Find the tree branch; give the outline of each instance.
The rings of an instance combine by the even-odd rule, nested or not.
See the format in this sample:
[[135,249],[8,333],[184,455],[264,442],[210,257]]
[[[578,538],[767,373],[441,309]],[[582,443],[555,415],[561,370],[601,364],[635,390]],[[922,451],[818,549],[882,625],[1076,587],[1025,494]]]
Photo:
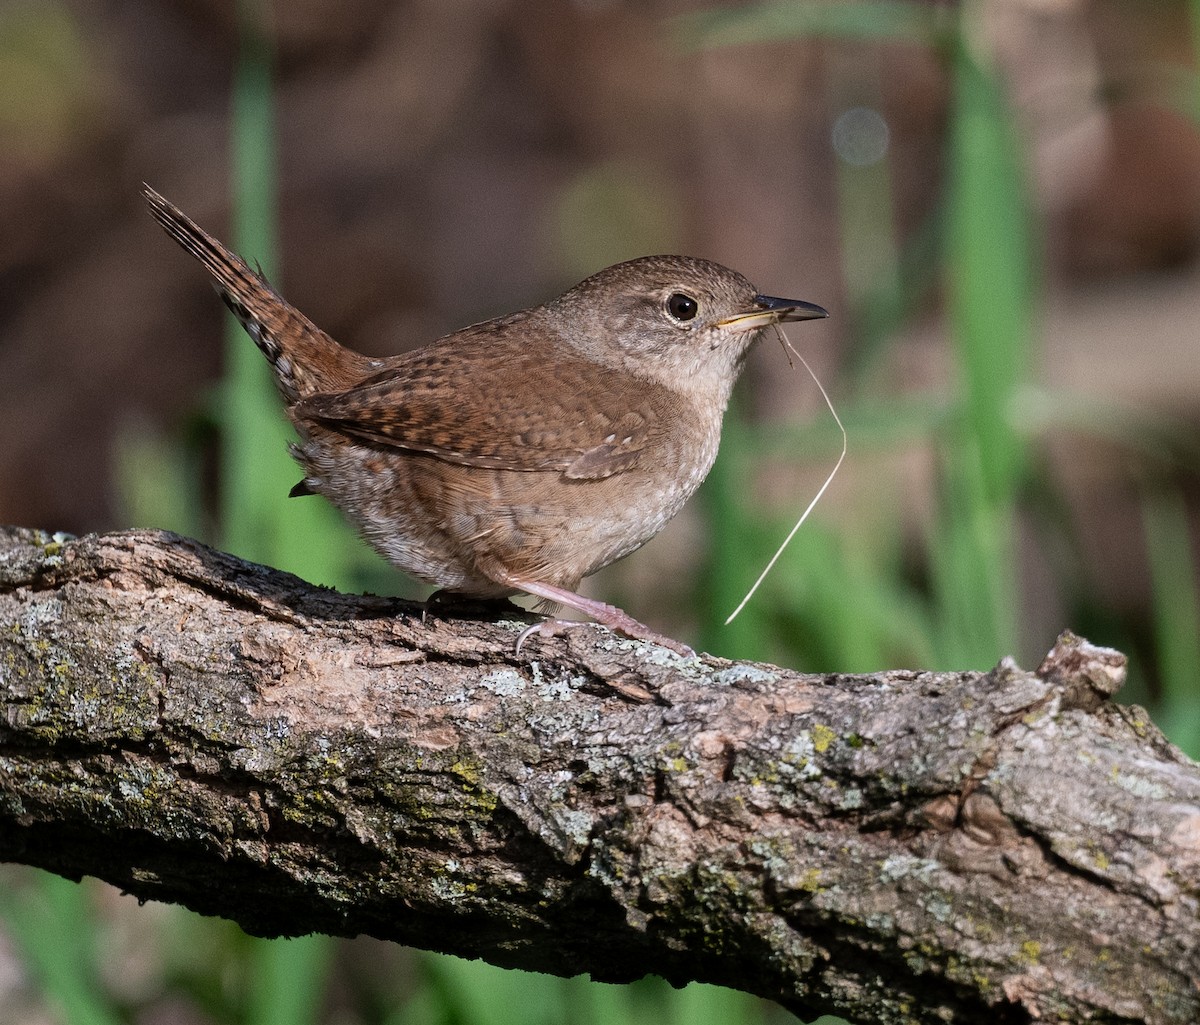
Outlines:
[[336,594],[161,532],[133,532],[61,541],[31,530],[0,531],[0,856],[70,876],[95,875],[133,893],[233,919],[253,934],[360,933],[522,968],[622,982],[653,971],[676,983],[708,980],[772,998],[805,1017],[830,1010],[864,1022],[1194,1022],[1200,1018],[1197,894],[1200,889],[1200,772],[1137,710],[1108,700],[1124,678],[1124,657],[1066,635],[1035,674],[1006,661],[990,673],[885,672],[868,676],[803,676],[779,667],[680,657],[587,627],[513,655],[518,623],[428,619],[409,603]]

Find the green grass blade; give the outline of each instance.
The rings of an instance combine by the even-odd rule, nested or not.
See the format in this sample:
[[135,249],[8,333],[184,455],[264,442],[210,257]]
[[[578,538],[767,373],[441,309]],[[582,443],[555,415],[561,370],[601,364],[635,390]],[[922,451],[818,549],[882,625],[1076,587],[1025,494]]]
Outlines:
[[[227,323],[222,419],[221,525],[224,546],[237,555],[277,565],[282,527],[277,510],[296,476],[285,450],[290,435],[283,421],[270,371],[261,354],[231,316]],[[276,228],[274,216],[275,168],[271,55],[268,41],[251,26],[254,3],[249,1],[238,5],[242,23],[242,51],[235,72],[232,101],[231,184],[234,192],[232,246],[271,278],[277,277]]]
[[442,1014],[438,1020],[444,1025],[545,1025],[574,1020],[568,987],[555,977],[511,969],[502,969],[478,960],[467,960],[449,955],[431,956],[423,958],[423,971],[434,992],[440,996]]
[[1200,632],[1200,595],[1197,590],[1195,553],[1190,539],[1187,507],[1179,491],[1165,491],[1143,500],[1143,516],[1152,589],[1151,608],[1162,695],[1162,709],[1157,717],[1166,734],[1193,757],[1200,756]]
[[965,429],[945,457],[938,516],[930,525],[928,539],[930,577],[936,602],[936,658],[930,668],[955,669],[989,669],[1002,657],[1015,651],[1017,624],[1013,506],[989,500],[981,453],[973,438]]
[[964,38],[953,50],[954,103],[950,133],[948,241],[949,312],[964,389],[961,424],[950,433],[944,454],[944,488],[940,518],[929,533],[931,574],[942,627],[941,656],[945,665],[986,668],[1016,648],[1015,504],[1026,462],[1024,436],[1013,426],[1017,395],[1027,375],[1033,313],[1035,260],[1022,158],[1013,123],[998,76],[975,59]]
[[94,949],[95,929],[83,886],[48,873],[37,873],[30,886],[17,893],[8,893],[0,907],[4,921],[14,939],[25,955],[25,963],[37,978],[47,999],[61,1013],[63,1025],[120,1025],[121,1021],[102,994],[96,978]]
[[702,576],[705,586],[698,598],[702,619],[698,648],[729,658],[763,658],[768,648],[768,635],[763,614],[766,594],[759,594],[730,625],[725,623],[770,555],[760,559],[755,541],[762,533],[762,518],[747,500],[755,462],[752,452],[751,429],[741,422],[736,399],[726,416],[720,455],[696,499],[708,525],[707,563]]
[[1013,426],[1012,411],[1017,390],[1027,375],[1034,304],[1034,255],[1023,163],[1013,123],[998,76],[975,60],[965,43],[955,48],[954,69],[955,94],[950,145],[949,285],[951,321],[964,378],[966,422],[978,443],[987,496],[994,501],[1010,501],[1023,461],[1023,443]]
[[[237,554],[296,572],[319,582],[330,583],[334,570],[327,557],[333,546],[320,544],[321,520],[327,514],[314,500],[289,502],[286,496],[298,473],[286,450],[292,432],[287,428],[267,362],[231,317],[227,337],[224,402],[221,522],[226,546]],[[243,0],[238,9],[242,48],[234,79],[231,131],[234,249],[257,260],[267,278],[278,277],[272,57],[269,42],[257,27],[267,8],[255,0]],[[250,1025],[299,1025],[316,1020],[332,947],[325,937],[313,936],[289,941],[254,941],[252,947],[255,964],[247,997],[247,1019]]]
[[739,1025],[753,1025],[764,1021],[763,1002],[745,993],[714,985],[693,983],[671,994],[670,1004],[675,1025],[728,1025],[733,1022]]
[[[317,583],[352,586],[352,575],[347,569],[356,540],[328,503],[316,498],[287,499],[289,489],[301,476],[286,447],[295,437],[286,422],[267,362],[232,316],[228,322],[224,392],[221,511],[224,546],[238,555],[289,570]],[[242,52],[235,75],[231,130],[234,248],[259,264],[268,278],[278,278],[273,91],[269,42],[254,28],[255,0],[243,0],[240,10],[243,25]]]
[[294,939],[252,940],[248,953],[251,962],[249,976],[251,984],[248,990],[245,1021],[249,1025],[309,1025],[319,1020],[323,995],[333,949],[333,941],[325,936],[311,935]]

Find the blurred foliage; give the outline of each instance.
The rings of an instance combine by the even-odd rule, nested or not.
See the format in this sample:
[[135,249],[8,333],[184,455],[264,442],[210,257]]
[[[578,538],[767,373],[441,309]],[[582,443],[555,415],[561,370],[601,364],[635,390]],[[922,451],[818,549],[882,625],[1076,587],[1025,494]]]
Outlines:
[[[854,529],[816,517],[787,551],[757,599],[729,628],[719,626],[789,525],[765,525],[745,498],[746,485],[764,465],[832,463],[841,439],[827,420],[796,428],[748,427],[732,409],[719,462],[700,494],[710,533],[701,647],[733,657],[765,658],[806,668],[867,671],[899,665],[984,669],[1020,647],[1016,526],[1019,516],[1071,544],[1060,496],[1040,469],[1039,440],[1064,430],[1117,442],[1143,461],[1143,537],[1153,593],[1153,638],[1140,643],[1136,630],[1087,599],[1084,581],[1070,622],[1102,628],[1092,639],[1133,647],[1135,695],[1149,697],[1148,672],[1159,686],[1158,720],[1189,752],[1200,753],[1194,668],[1200,663],[1200,608],[1183,499],[1173,480],[1196,476],[1200,461],[1193,432],[1143,413],[1038,390],[1029,383],[1040,270],[1039,240],[1023,169],[1026,163],[1003,86],[951,7],[936,4],[775,2],[691,14],[672,23],[683,50],[812,36],[928,44],[943,54],[953,89],[944,204],[921,230],[903,241],[892,234],[886,145],[875,158],[838,161],[838,196],[853,351],[839,404],[855,460],[924,445],[934,454],[937,484],[935,511],[917,554],[892,509],[867,509]],[[131,519],[213,538],[241,555],[279,565],[320,583],[381,589],[388,577],[321,501],[283,501],[297,471],[286,455],[287,433],[264,361],[231,321],[226,378],[208,414],[188,427],[193,440],[216,429],[221,439],[220,508],[209,520],[201,518],[199,448],[144,436],[123,443],[118,473]],[[392,975],[337,994],[339,1021],[481,1025],[650,1021],[694,1024],[790,1020],[782,1010],[741,994],[702,985],[674,991],[656,979],[621,988],[508,971],[448,957],[393,950]],[[300,1023],[327,1020],[334,966],[348,972],[347,948],[322,937],[266,943],[172,907],[153,921],[159,985],[213,1022]],[[60,1022],[77,1025],[135,1020],[150,992],[121,993],[99,970],[105,925],[90,905],[98,890],[41,874],[16,877],[0,902],[3,919]],[[235,86],[233,129],[235,248],[257,256],[276,275],[270,52],[249,28]],[[567,193],[560,212],[563,267],[590,268],[603,261],[594,254],[636,245],[645,221],[673,217],[669,188],[623,165],[605,165]],[[928,294],[944,285],[958,378],[951,394],[903,397],[882,394],[877,372],[890,334]],[[53,59],[78,47],[52,24],[39,29],[29,4],[19,6],[21,31],[42,33]],[[0,80],[24,73],[0,47]],[[1192,0],[1194,35],[1200,41],[1200,0]],[[255,5],[246,1],[242,20],[252,26]]]
[[[227,319],[226,372],[219,398],[218,420],[221,426],[220,544],[242,557],[289,569],[313,582],[353,587],[354,580],[342,574],[341,568],[356,561],[350,554],[360,547],[349,528],[327,503],[309,500],[281,501],[298,478],[298,470],[288,453],[288,443],[296,439],[280,410],[270,367],[233,318]],[[243,51],[234,76],[232,122],[233,247],[236,252],[258,254],[261,272],[269,279],[279,276],[275,213],[276,173],[270,51],[267,41],[255,28],[260,23],[257,0],[240,0]]]
[[691,13],[677,18],[676,31],[680,45],[688,50],[777,41],[790,38],[832,37],[841,40],[878,40],[891,43],[911,42],[933,44],[957,39],[957,12],[948,5],[882,0],[875,2],[805,2],[801,0],[776,0],[744,7],[729,7]]
[[[989,668],[1004,654],[1018,650],[1015,518],[1026,476],[1028,437],[1019,429],[1015,407],[1028,371],[1037,263],[1019,141],[998,79],[958,37],[946,48],[953,86],[945,208],[938,217],[945,236],[932,252],[918,238],[919,254],[937,258],[947,285],[948,308],[960,376],[959,394],[951,400],[916,400],[908,412],[935,452],[941,481],[937,514],[929,526],[924,572],[914,581],[905,562],[905,541],[896,517],[879,517],[870,531],[846,532],[814,526],[786,555],[772,592],[742,615],[748,619],[729,636],[711,628],[705,638],[710,649],[741,657],[775,657],[815,668],[864,671],[903,663],[933,668]],[[877,268],[869,282],[847,272],[851,323],[881,325],[880,309],[896,311],[901,258],[877,193],[888,188],[887,172],[839,162],[841,212],[846,263]],[[706,498],[722,539],[754,538],[757,529],[736,493],[755,462],[747,432],[731,423]],[[722,544],[711,567],[716,602],[733,607],[740,567],[762,565],[763,552],[733,544]],[[861,374],[858,394],[845,399],[843,416],[856,446],[855,426],[876,404],[869,374]],[[857,5],[832,5],[823,31],[836,31],[840,16],[854,18]],[[893,446],[911,446],[914,437],[887,419],[884,424]],[[906,13],[921,23],[931,15],[925,7]],[[734,11],[721,15],[722,31],[729,28]],[[782,6],[771,7],[772,23],[782,17]],[[934,283],[936,274],[906,275]]]
[[0,6],[0,143],[3,147],[2,159],[36,163],[47,160],[68,144],[70,137],[94,116],[88,82],[88,56],[76,22],[59,6],[29,0],[13,0]]
[[602,267],[657,251],[672,252],[678,250],[684,216],[676,189],[634,162],[612,161],[589,168],[579,175],[558,199],[552,214],[558,240],[556,261],[564,280],[573,283]]

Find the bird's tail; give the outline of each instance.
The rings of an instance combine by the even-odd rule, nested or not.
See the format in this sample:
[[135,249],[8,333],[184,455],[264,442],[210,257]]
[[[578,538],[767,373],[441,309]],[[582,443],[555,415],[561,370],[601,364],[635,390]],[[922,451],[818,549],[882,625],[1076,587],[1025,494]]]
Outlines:
[[285,401],[290,406],[308,395],[344,388],[360,376],[365,358],[337,343],[279,295],[260,274],[146,184],[142,189],[154,217],[167,232],[208,270],[221,297],[268,360]]

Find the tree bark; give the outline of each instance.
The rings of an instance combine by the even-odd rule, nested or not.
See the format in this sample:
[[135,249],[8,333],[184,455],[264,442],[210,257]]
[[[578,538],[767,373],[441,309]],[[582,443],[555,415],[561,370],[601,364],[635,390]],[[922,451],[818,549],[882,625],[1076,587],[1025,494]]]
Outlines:
[[338,594],[164,533],[140,531],[71,540],[13,528],[0,534],[0,856],[75,878],[92,874],[136,895],[230,918],[255,935],[364,934],[525,969],[623,982],[653,971],[675,983],[711,981],[774,999],[804,1018],[831,1011],[861,1022],[1195,1022],[1200,1019],[1197,895],[1200,890],[1200,770],[1162,737],[1143,711],[1109,700],[1124,678],[1124,657],[1066,634],[1035,673],[1006,660],[990,673],[895,671],[866,675],[801,675],[780,667],[680,656],[587,626],[513,652],[520,623],[432,617],[406,602]]

